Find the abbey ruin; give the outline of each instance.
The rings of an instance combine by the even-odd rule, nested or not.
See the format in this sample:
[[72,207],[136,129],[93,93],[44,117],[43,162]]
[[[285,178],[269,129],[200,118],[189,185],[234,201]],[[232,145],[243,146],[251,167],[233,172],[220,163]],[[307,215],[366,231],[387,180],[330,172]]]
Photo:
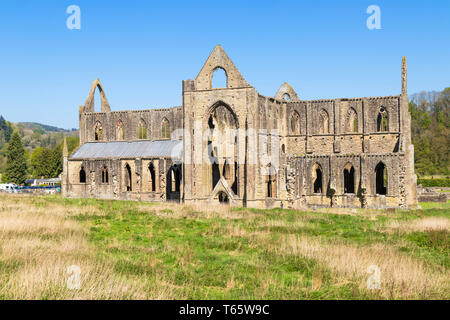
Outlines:
[[[99,80],[94,81],[85,104],[79,107],[79,123],[80,147],[69,156],[65,148],[62,181],[62,192],[65,197],[86,197],[106,199],[128,199],[146,201],[166,201],[224,203],[239,206],[266,208],[279,207],[292,208],[323,207],[404,208],[417,206],[414,166],[414,149],[411,143],[410,115],[408,109],[406,58],[402,59],[401,80],[401,95],[391,96],[303,101],[289,84],[284,83],[274,97],[261,96],[243,77],[221,46],[216,46],[194,80],[185,80],[182,84],[182,106],[172,108],[131,111],[112,111]],[[216,71],[225,72],[227,84],[222,87],[213,87],[213,77]],[[94,93],[98,88],[101,98],[101,110],[97,113],[94,108]]]

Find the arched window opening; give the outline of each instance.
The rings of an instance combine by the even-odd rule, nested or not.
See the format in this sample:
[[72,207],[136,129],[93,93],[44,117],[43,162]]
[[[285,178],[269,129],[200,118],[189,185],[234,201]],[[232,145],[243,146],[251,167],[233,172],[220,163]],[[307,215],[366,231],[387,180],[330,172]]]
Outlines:
[[344,173],[344,193],[355,193],[355,171],[353,166],[349,163],[344,167],[343,175]]
[[220,67],[218,67],[214,69],[212,77],[212,88],[227,88],[228,86],[227,79],[228,81],[226,71],[222,68]]
[[138,131],[138,139],[147,139],[147,127],[145,121],[142,119],[141,119],[139,124]]
[[383,162],[378,163],[378,164],[375,169],[376,177],[376,194],[382,195],[386,195],[387,193],[387,184],[388,180],[387,175],[387,169]]
[[149,168],[150,181],[151,191],[154,192],[156,191],[156,175],[155,168],[153,164],[154,163],[150,163]]
[[291,132],[293,135],[297,135],[300,134],[300,118],[299,114],[295,111],[294,111],[291,116],[291,122],[290,124],[291,128]]
[[384,132],[388,131],[388,115],[386,109],[383,107],[381,107],[378,114],[377,119],[377,131],[380,132]]
[[180,190],[181,175],[178,166],[175,165],[171,170],[171,192],[179,192]]
[[161,125],[161,138],[164,139],[170,139],[170,133],[171,135],[170,129],[170,125],[169,121],[165,118],[164,118]]
[[228,195],[224,192],[222,191],[218,193],[218,199],[220,203],[228,203],[229,201]]
[[96,123],[94,129],[94,135],[95,141],[101,141],[102,139],[102,125],[100,121],[96,121]]
[[102,183],[106,184],[109,183],[109,175],[108,170],[106,166],[105,165],[102,169],[101,174],[102,172],[102,177],[101,179]]
[[81,167],[80,171],[79,172],[79,182],[82,183],[86,183],[86,173],[84,169],[84,167]]
[[94,104],[93,108],[94,112],[101,112],[101,106],[102,102],[101,97],[101,90],[99,86],[97,85],[94,92]]
[[282,144],[281,150],[282,148],[282,152],[284,155],[286,151],[285,150],[285,144]]
[[230,180],[231,178],[231,172],[230,163],[229,165],[228,161],[225,161],[224,165],[223,166],[223,174],[222,172],[223,177],[227,180]]
[[322,169],[319,164],[315,164],[313,168],[313,193],[322,193],[323,191],[323,174]]
[[358,119],[356,111],[352,108],[349,108],[348,114],[347,115],[346,132],[358,132]]
[[124,136],[123,123],[120,119],[117,123],[116,134],[116,140],[120,141],[124,140]]
[[132,192],[132,175],[131,168],[128,163],[127,165],[126,163],[125,170],[125,177],[126,191],[130,192],[131,190]]
[[291,96],[287,93],[286,92],[283,96],[283,101],[288,102],[292,101],[291,100]]
[[324,110],[323,109],[320,111],[319,118],[319,134],[328,134],[329,132],[329,118],[328,113]]
[[266,197],[271,198],[275,198],[277,195],[277,186],[276,184],[277,180],[276,169],[270,164],[269,163],[267,170],[268,170],[268,174],[266,177]]

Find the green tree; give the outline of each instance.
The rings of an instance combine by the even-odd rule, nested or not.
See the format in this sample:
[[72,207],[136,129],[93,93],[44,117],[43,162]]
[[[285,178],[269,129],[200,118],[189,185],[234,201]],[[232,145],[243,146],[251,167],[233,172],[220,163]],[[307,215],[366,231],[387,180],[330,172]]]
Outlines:
[[27,167],[25,154],[25,150],[23,146],[21,138],[18,132],[14,131],[9,142],[7,150],[7,162],[6,167],[5,174],[8,180],[17,184],[24,184],[26,179]]

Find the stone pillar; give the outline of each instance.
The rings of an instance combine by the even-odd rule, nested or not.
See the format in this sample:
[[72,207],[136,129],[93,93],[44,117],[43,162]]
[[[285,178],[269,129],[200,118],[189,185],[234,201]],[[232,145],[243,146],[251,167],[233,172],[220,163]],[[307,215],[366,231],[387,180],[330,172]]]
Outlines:
[[406,176],[405,180],[406,190],[406,205],[409,207],[416,207],[418,203],[417,202],[416,188],[417,182],[417,177],[414,171],[414,147],[411,141],[411,117],[409,111],[409,103],[407,91],[407,70],[406,57],[402,57],[402,70],[401,74],[402,92],[400,99],[400,122],[401,126],[400,130],[403,138],[406,167]]

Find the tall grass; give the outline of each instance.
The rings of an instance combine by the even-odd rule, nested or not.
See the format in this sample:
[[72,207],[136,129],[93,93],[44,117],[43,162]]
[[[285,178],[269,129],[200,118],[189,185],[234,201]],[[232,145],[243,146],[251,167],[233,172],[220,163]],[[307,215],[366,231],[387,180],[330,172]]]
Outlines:
[[[449,206],[431,207],[422,210],[389,212],[382,210],[328,209],[312,212],[289,210],[266,210],[209,206],[200,204],[186,205],[171,203],[146,203],[126,201],[106,201],[83,199],[63,199],[58,196],[44,196],[0,195],[0,298],[5,299],[355,299],[448,299],[450,290],[449,277]],[[381,271],[381,290],[369,290],[366,286],[368,265],[377,265]],[[67,288],[68,268],[74,264],[81,268],[81,285],[79,290]]]

